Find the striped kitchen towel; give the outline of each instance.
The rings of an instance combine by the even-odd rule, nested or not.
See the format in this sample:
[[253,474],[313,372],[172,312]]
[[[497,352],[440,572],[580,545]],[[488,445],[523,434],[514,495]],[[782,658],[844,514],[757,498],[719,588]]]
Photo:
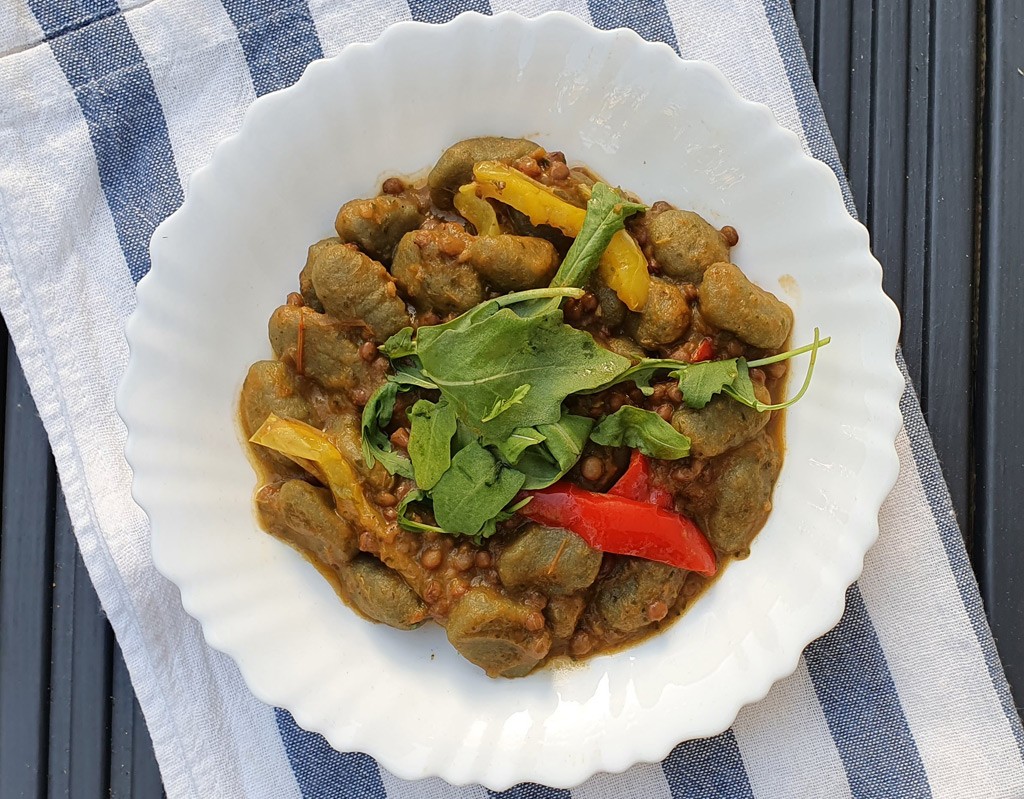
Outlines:
[[[183,612],[176,589],[152,568],[146,519],[129,495],[129,472],[122,453],[126,433],[114,410],[114,391],[128,358],[122,326],[135,305],[134,286],[149,269],[148,241],[156,225],[181,204],[188,176],[208,160],[216,142],[236,131],[253,98],[295,82],[312,59],[335,54],[348,43],[375,39],[389,23],[408,18],[442,23],[461,11],[538,13],[558,7],[603,28],[627,26],[675,48],[683,57],[712,60],[747,98],[768,104],[811,153],[836,170],[852,211],[848,188],[814,90],[786,0],[438,0],[70,0],[1,0],[0,5],[0,305],[48,432],[83,557],[124,652],[170,799],[329,797],[486,797],[482,787],[453,788],[437,780],[401,782],[363,754],[333,752],[319,736],[300,730],[287,712],[265,706],[250,696],[231,660],[205,646],[198,624]],[[714,738],[680,744],[662,764],[638,766],[619,776],[599,775],[569,792],[524,784],[501,794],[524,799],[654,797],[1024,797],[1024,736],[1010,696],[917,399],[908,383],[902,402],[905,424],[897,443],[901,464],[899,483],[881,511],[881,537],[867,556],[863,578],[848,591],[846,613],[837,627],[807,648],[794,674],[776,685],[762,702],[744,709],[730,730]]]

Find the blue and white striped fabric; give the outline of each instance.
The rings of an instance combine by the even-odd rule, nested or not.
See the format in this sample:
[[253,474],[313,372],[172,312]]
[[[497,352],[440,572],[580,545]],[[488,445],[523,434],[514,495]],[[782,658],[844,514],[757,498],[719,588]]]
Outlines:
[[[807,67],[786,0],[522,0],[125,0],[0,0],[0,304],[47,428],[85,561],[123,649],[171,799],[330,797],[438,799],[498,796],[479,787],[455,788],[437,780],[401,782],[363,754],[336,754],[321,738],[298,728],[287,712],[262,705],[249,694],[230,660],[206,647],[197,624],[182,611],[177,593],[151,566],[147,522],[128,494],[129,476],[122,454],[125,432],[113,408],[114,389],[128,359],[122,324],[134,306],[134,285],[149,269],[148,242],[154,227],[182,202],[188,175],[208,159],[216,142],[235,131],[253,98],[295,82],[311,59],[333,55],[350,42],[371,40],[400,18],[442,23],[465,9],[489,13],[509,8],[531,15],[559,7],[604,28],[630,26],[647,38],[666,42],[684,56],[714,61],[745,96],[770,105],[782,123],[798,133],[810,153],[833,167],[853,205]],[[846,615],[835,629],[808,647],[795,673],[775,686],[765,700],[742,711],[731,730],[715,738],[680,744],[662,764],[638,766],[620,776],[599,775],[571,792],[524,784],[499,795],[517,799],[591,799],[681,797],[1024,797],[1024,736],[1010,696],[917,399],[908,383],[902,406],[906,426],[898,440],[902,469],[897,487],[881,511],[881,539],[867,556],[863,578],[848,591]]]

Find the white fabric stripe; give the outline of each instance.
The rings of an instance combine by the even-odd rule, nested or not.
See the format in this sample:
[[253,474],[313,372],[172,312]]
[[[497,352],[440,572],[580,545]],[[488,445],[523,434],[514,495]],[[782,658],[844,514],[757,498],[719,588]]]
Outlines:
[[571,791],[571,799],[671,799],[671,790],[660,764],[640,764],[621,774],[598,774]]
[[585,0],[560,0],[556,2],[545,2],[545,0],[526,0],[520,3],[513,0],[491,0],[490,5],[493,13],[498,13],[502,11],[514,11],[526,17],[534,17],[549,11],[558,10],[573,14],[588,23],[592,22],[588,6]]
[[[126,12],[124,16],[145,58],[163,110],[178,172],[185,187],[192,171],[208,162],[215,145],[227,135],[239,129],[245,111],[255,98],[244,55],[235,30],[221,3],[216,0],[160,0]],[[181,25],[176,21],[188,17],[189,25]]]
[[[205,647],[199,626],[182,611],[177,590],[151,568],[147,521],[125,490],[131,478],[123,457],[124,429],[113,408],[113,391],[128,359],[122,323],[134,306],[134,291],[99,180],[91,140],[77,102],[48,47],[39,47],[4,60],[6,86],[0,86],[0,116],[10,123],[0,131],[6,156],[0,163],[3,234],[14,274],[47,274],[48,281],[28,284],[21,298],[18,289],[5,286],[0,302],[52,443],[63,486],[84,559],[120,645],[148,725],[169,797],[239,796],[254,788],[275,787],[275,796],[298,797],[271,710],[248,694],[231,660]],[[164,621],[140,630],[137,614]],[[39,219],[45,219],[51,235],[38,236]],[[152,653],[174,653],[176,659],[150,660]],[[90,309],[85,321],[70,314],[82,307]],[[48,343],[62,340],[74,344],[53,350]],[[58,393],[52,383],[55,373],[65,389]],[[124,602],[133,593],[138,605]],[[34,146],[49,141],[51,149]]]
[[366,12],[366,7],[360,4],[337,3],[332,0],[308,0],[309,9],[321,43],[321,47],[325,57],[335,56],[349,43],[374,41],[390,24],[411,18],[408,4],[403,0],[378,0],[372,14]]
[[794,674],[775,684],[763,702],[742,709],[733,726],[733,731],[744,762],[753,794],[756,799],[810,799],[814,798],[843,799],[851,795],[843,763],[835,746],[802,657]]
[[[747,99],[769,105],[780,123],[797,134],[806,151],[807,144],[800,116],[784,65],[762,3],[758,0],[717,0],[712,18],[701,13],[699,21],[689,0],[665,0],[672,19],[681,55],[686,59],[701,59],[713,62],[725,75],[741,95]],[[711,24],[711,19],[721,20],[723,24]],[[735,42],[743,42],[745,46],[737,47]]]
[[[0,77],[0,150],[6,154],[0,161],[0,247],[0,305],[53,449],[67,503],[85,562],[121,648],[138,697],[146,715],[164,781],[171,796],[201,798],[188,771],[188,760],[162,694],[165,683],[156,673],[149,655],[161,649],[144,643],[126,582],[145,582],[174,631],[173,617],[184,617],[176,591],[166,582],[154,580],[149,570],[133,566],[149,559],[140,551],[149,545],[142,511],[125,500],[128,471],[122,455],[109,441],[124,443],[124,430],[113,410],[113,388],[128,358],[122,322],[134,305],[134,291],[102,190],[87,128],[74,95],[48,47],[37,47],[4,59]],[[120,574],[108,547],[121,548],[127,571]],[[87,325],[70,315],[82,306],[90,308]],[[25,275],[47,273],[51,280],[24,283]],[[45,220],[48,235],[38,236],[40,222]],[[51,344],[64,340],[70,345],[54,349]],[[101,537],[101,525],[108,531],[109,541]],[[35,147],[40,142],[51,142],[51,148]],[[67,386],[78,390],[69,396]]]
[[432,778],[416,781],[406,781],[400,779],[381,767],[379,771],[388,799],[489,799],[489,795],[486,789],[478,785],[474,785],[461,787],[453,786],[438,778]]
[[8,0],[0,12],[0,57],[12,53],[29,48],[43,40],[44,35],[41,27],[36,20],[30,8],[24,3],[17,0]]
[[[1008,785],[1020,786],[1019,796],[1024,796],[1024,767],[998,697],[988,676],[984,656],[964,607],[924,492],[905,430],[896,440],[902,469],[895,489],[881,509],[880,520],[887,532],[868,554],[860,587],[889,666],[906,717],[935,794],[965,799],[997,796]],[[953,652],[960,668],[944,673],[927,665],[945,662]]]

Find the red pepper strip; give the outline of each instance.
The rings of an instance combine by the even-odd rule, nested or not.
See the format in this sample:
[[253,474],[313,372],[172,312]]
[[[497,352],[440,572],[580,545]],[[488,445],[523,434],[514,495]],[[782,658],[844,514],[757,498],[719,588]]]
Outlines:
[[560,482],[546,489],[530,492],[533,500],[520,510],[520,514],[545,525],[565,528],[577,534],[591,546],[605,552],[628,555],[661,562],[708,576],[714,575],[717,568],[714,552],[700,529],[687,518],[647,503],[607,494],[593,493],[568,482]]
[[671,493],[658,486],[652,485],[650,475],[650,459],[638,450],[633,450],[629,466],[625,472],[608,492],[609,494],[655,505],[662,508],[671,509],[674,503],[674,499]]
[[713,343],[711,338],[705,337],[693,352],[690,359],[690,363],[698,363],[710,360],[714,355]]

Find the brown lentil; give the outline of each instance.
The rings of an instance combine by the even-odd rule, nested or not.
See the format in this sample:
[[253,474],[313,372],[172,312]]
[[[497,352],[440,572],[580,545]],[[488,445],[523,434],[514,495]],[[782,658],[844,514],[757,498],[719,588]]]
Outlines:
[[424,588],[423,595],[423,600],[429,604],[437,602],[443,594],[443,589],[441,583],[436,580],[428,580]]
[[420,558],[421,565],[426,569],[431,570],[435,570],[441,565],[443,558],[443,554],[439,549],[431,547],[426,549],[421,553]]
[[379,550],[379,543],[376,537],[368,531],[363,530],[359,536],[359,548],[363,551],[373,554],[376,554]]
[[532,178],[538,178],[541,174],[541,169],[535,158],[529,156],[525,156],[516,160],[513,164],[514,168]]
[[407,449],[409,441],[409,431],[403,427],[399,427],[390,435],[390,440],[393,445],[401,449]]
[[544,628],[545,624],[545,619],[541,613],[536,611],[527,615],[524,621],[524,625],[526,629],[532,632],[536,632]]
[[462,572],[468,571],[473,565],[475,561],[475,554],[473,550],[466,546],[462,546],[451,554],[450,560],[455,569]]
[[661,621],[668,615],[668,605],[663,601],[657,600],[649,604],[646,610],[647,617],[653,622]]
[[489,568],[492,562],[492,558],[491,553],[485,550],[481,550],[476,553],[475,558],[475,565],[479,568]]
[[604,464],[601,458],[594,456],[590,456],[583,460],[580,471],[584,479],[593,482],[600,480],[604,473]]
[[372,362],[377,356],[378,349],[376,344],[371,341],[366,341],[359,347],[359,355],[362,360],[366,362]]
[[557,161],[553,161],[551,165],[549,174],[552,179],[556,181],[563,181],[570,177],[570,171],[564,162]]
[[731,248],[736,246],[739,241],[739,237],[738,233],[734,227],[728,225],[721,228],[721,234],[726,245]]
[[583,631],[578,631],[573,636],[570,642],[570,651],[572,655],[579,657],[588,653],[591,649],[593,645],[589,635]]

